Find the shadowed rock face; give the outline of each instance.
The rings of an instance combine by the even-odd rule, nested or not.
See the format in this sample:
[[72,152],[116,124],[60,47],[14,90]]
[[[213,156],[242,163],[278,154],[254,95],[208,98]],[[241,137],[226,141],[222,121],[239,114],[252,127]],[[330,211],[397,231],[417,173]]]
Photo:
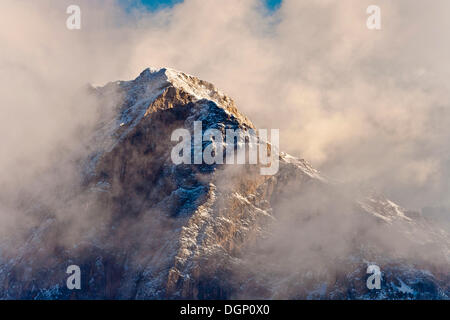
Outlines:
[[[449,236],[430,225],[419,215],[408,213],[389,200],[379,196],[366,197],[345,193],[340,186],[329,181],[303,160],[281,153],[279,172],[273,176],[260,176],[258,165],[174,165],[170,156],[174,143],[170,140],[173,130],[184,127],[192,132],[194,121],[202,121],[203,129],[253,129],[253,124],[238,111],[233,101],[209,83],[171,69],[147,70],[133,81],[111,83],[94,91],[104,105],[114,102],[114,112],[102,118],[90,145],[92,153],[83,165],[83,183],[79,192],[64,204],[65,209],[73,207],[84,212],[88,222],[78,233],[67,235],[70,224],[51,212],[44,213],[37,227],[29,231],[25,239],[9,244],[11,249],[0,258],[0,299],[174,299],[281,298],[285,299],[322,298],[333,299],[406,298],[446,299],[449,295]],[[366,267],[371,262],[376,262],[383,271],[383,290],[369,291],[366,286]],[[82,271],[82,290],[69,291],[66,287],[66,267],[72,264],[79,265]],[[379,234],[396,234],[393,238],[380,239]],[[413,256],[410,252],[421,252],[424,256]]]

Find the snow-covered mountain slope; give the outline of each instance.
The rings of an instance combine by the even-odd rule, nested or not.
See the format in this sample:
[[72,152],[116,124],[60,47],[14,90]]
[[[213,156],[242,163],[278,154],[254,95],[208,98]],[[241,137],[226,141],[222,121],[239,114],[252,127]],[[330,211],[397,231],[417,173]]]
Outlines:
[[[65,203],[66,207],[82,208],[87,221],[65,241],[68,226],[53,212],[44,213],[38,227],[30,230],[24,241],[10,244],[16,249],[1,253],[0,298],[31,298],[35,299],[76,298],[150,299],[179,298],[319,298],[342,299],[387,298],[418,298],[447,299],[450,294],[450,239],[446,232],[430,224],[418,214],[408,212],[382,196],[364,196],[346,192],[339,184],[330,181],[305,161],[281,152],[279,172],[272,176],[259,175],[259,165],[175,165],[171,160],[171,133],[179,127],[193,131],[193,121],[202,121],[203,129],[254,129],[250,120],[239,112],[232,100],[209,83],[178,71],[164,68],[159,70],[146,69],[135,80],[114,82],[92,90],[104,107],[95,133],[90,144],[91,154],[83,164],[84,184],[79,195]],[[381,290],[370,291],[366,286],[366,269],[369,264],[378,264],[383,272],[383,285]],[[82,272],[82,290],[72,292],[66,288],[66,267],[72,264],[80,265]]]

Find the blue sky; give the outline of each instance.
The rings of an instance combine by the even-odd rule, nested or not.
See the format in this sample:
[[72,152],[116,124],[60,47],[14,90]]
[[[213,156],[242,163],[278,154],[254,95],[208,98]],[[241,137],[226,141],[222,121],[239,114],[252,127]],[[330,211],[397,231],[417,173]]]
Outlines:
[[[140,1],[146,5],[149,9],[153,10],[157,9],[161,7],[171,6],[177,3],[183,1],[181,0],[135,0],[135,2],[139,2]],[[280,4],[282,0],[260,0],[266,3],[269,8],[273,10],[277,8]]]

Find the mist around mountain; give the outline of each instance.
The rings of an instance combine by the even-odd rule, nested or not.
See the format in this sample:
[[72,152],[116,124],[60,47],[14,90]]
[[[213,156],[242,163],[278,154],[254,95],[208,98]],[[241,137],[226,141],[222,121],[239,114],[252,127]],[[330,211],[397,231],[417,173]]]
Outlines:
[[[380,194],[368,193],[330,179],[312,167],[307,161],[279,150],[279,170],[273,175],[260,175],[261,164],[173,164],[171,153],[177,142],[170,139],[174,130],[182,128],[194,134],[194,122],[202,122],[203,133],[209,129],[249,131],[256,128],[251,120],[241,113],[233,100],[210,83],[175,69],[145,69],[135,80],[111,82],[104,86],[81,89],[72,101],[88,105],[97,115],[95,120],[76,127],[78,142],[55,153],[49,167],[35,175],[35,183],[24,186],[10,198],[2,197],[2,209],[14,212],[19,224],[11,222],[2,235],[0,255],[0,298],[5,299],[355,299],[448,299],[450,292],[450,242],[449,233],[419,213],[406,210]],[[70,265],[79,265],[82,275],[81,290],[68,290],[66,268]],[[370,290],[367,286],[367,267],[377,265],[382,271],[381,289]],[[226,150],[237,149],[237,143],[224,143]],[[214,142],[205,140],[203,149]]]
[[[69,0],[0,1],[0,139],[0,299],[174,299],[185,298],[350,299],[448,299],[449,284],[447,210],[450,204],[450,128],[448,42],[450,1],[436,0],[431,4],[422,0],[377,0],[381,13],[381,29],[367,29],[369,0],[312,1],[308,0],[283,0],[277,10],[268,10],[261,0],[235,0],[219,1],[185,0],[153,12],[135,6],[136,1],[98,0],[77,0],[81,15],[80,29],[67,29]],[[244,136],[258,129],[279,129],[279,149],[273,142],[260,144],[277,155],[279,165],[274,175],[261,175],[262,165],[174,164],[171,152],[178,142],[171,137],[178,129],[194,138],[197,123],[202,123],[202,132],[237,130]],[[80,266],[81,290],[67,288],[68,266]],[[379,290],[366,283],[372,277],[381,276]],[[201,143],[205,149],[213,145],[210,138]],[[234,148],[225,141],[222,147]]]
[[446,207],[440,207],[426,207],[422,209],[422,213],[424,217],[425,217],[442,228],[448,231],[450,230],[450,208]]

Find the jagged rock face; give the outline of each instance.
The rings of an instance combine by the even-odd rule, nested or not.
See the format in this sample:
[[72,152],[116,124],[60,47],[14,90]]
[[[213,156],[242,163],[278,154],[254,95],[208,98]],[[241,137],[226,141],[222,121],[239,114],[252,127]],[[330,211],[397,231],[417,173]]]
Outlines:
[[[148,299],[301,298],[357,299],[372,298],[416,298],[445,299],[450,295],[449,236],[431,227],[423,218],[409,213],[383,197],[348,198],[335,183],[330,182],[303,160],[281,153],[279,172],[273,176],[260,175],[258,165],[175,165],[171,160],[171,134],[177,127],[192,130],[194,121],[202,121],[204,129],[251,129],[255,126],[238,111],[233,101],[209,83],[170,69],[153,70],[147,69],[134,81],[112,83],[94,90],[104,104],[116,103],[112,113],[105,113],[92,140],[92,155],[85,161],[83,190],[72,202],[86,202],[86,211],[93,216],[92,224],[76,235],[70,247],[57,240],[67,227],[54,216],[48,215],[23,243],[17,244],[16,254],[2,257],[0,273],[0,298]],[[402,248],[417,248],[421,253],[432,247],[441,261],[435,264],[428,261],[437,257],[431,254],[412,261],[409,256],[391,249],[389,241],[374,242],[375,237],[370,231],[375,224],[378,233],[399,233],[395,240],[402,243]],[[369,291],[365,281],[367,264],[375,260],[383,271],[385,285],[382,290]],[[82,272],[82,291],[69,291],[65,286],[65,267],[71,264],[80,265]],[[299,243],[280,247],[277,237],[284,236],[283,231],[293,234]],[[282,226],[287,217],[292,228],[276,230]],[[340,248],[338,255],[326,248]],[[312,230],[324,235],[310,234]],[[313,226],[320,221],[320,229]],[[343,229],[340,224],[351,226]]]

